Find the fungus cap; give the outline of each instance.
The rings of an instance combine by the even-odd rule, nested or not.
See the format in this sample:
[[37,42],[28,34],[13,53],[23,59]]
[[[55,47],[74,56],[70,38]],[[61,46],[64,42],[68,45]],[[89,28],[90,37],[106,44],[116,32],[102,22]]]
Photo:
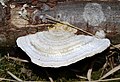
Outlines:
[[38,32],[34,34],[32,34],[25,36],[20,37],[17,39],[17,43],[18,47],[19,47],[30,57],[32,62],[40,66],[45,67],[52,67],[56,68],[58,67],[67,66],[71,64],[75,63],[87,57],[90,57],[96,54],[100,53],[106,49],[110,46],[110,42],[109,39],[103,39],[97,38],[93,36],[82,35],[78,35],[74,34],[74,32],[58,29],[55,28],[55,30],[51,29],[48,31]]

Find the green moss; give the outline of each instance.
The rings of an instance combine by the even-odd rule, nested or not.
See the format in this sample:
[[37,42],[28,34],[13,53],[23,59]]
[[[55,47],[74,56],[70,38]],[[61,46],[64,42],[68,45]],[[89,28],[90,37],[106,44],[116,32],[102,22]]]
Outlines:
[[98,71],[93,71],[92,74],[92,79],[94,80],[98,80],[99,79],[101,75],[101,71],[100,70]]

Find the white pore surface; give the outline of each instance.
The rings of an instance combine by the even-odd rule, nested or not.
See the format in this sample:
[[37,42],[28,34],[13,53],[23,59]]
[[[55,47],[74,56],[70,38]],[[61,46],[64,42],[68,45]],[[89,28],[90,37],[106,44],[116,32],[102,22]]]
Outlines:
[[95,26],[97,26],[104,21],[106,21],[106,16],[105,18],[104,14],[102,10],[102,6],[100,4],[96,3],[87,3],[85,7],[84,8],[83,17],[86,22],[90,25]]
[[45,67],[55,67],[55,68],[63,66],[67,66],[71,64],[81,60],[87,57],[90,57],[98,53],[100,53],[106,49],[110,46],[110,41],[107,39],[99,39],[92,36],[80,35],[76,35],[73,33],[72,33],[65,31],[55,30],[57,31],[53,30],[51,31],[47,31],[39,32],[35,34],[31,34],[26,36],[20,37],[17,39],[17,43],[18,47],[19,47],[30,57],[32,62],[40,66]]

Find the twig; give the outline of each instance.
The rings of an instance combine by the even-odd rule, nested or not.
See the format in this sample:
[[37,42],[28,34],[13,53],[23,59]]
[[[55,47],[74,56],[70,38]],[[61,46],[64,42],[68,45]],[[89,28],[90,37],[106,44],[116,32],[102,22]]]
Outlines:
[[[19,82],[16,80],[8,79],[4,78],[0,78],[0,81],[6,81],[15,82]],[[21,81],[24,82],[50,82],[48,81]]]
[[22,81],[25,82],[51,82],[49,81]]
[[87,77],[77,75],[75,76],[81,79],[86,79],[87,81]]
[[114,45],[112,43],[111,45],[112,47],[119,50],[120,52],[120,49]]
[[115,53],[116,52],[112,52],[109,56],[108,54],[108,58],[114,55]]
[[50,26],[54,24],[38,24],[36,25],[27,25],[24,27],[39,27],[46,26]]
[[108,65],[108,61],[106,56],[106,61],[102,68],[102,71],[100,76],[101,78],[105,70]]
[[0,57],[0,61],[1,61],[6,57],[2,57],[1,59]]
[[15,79],[20,82],[22,82],[24,81],[20,79],[13,74],[9,71],[6,72],[13,77]]
[[29,61],[17,58],[13,57],[7,57],[5,58],[11,59],[17,61],[28,63]]
[[16,82],[16,80],[8,79],[4,78],[0,78],[0,81],[5,81]]
[[100,80],[88,81],[81,81],[84,82],[104,82],[115,81],[120,80],[120,78],[111,78],[113,79],[108,79]]
[[50,82],[54,82],[52,78],[50,76],[49,78]]
[[60,23],[68,26],[79,30],[89,35],[94,36],[93,34],[86,31],[77,27],[67,23],[62,22],[49,15],[46,14],[46,15],[48,18],[46,19],[51,20],[52,20],[52,21]]
[[113,45],[116,47],[120,49],[120,44],[116,44],[118,45]]
[[101,80],[107,77],[117,71],[120,70],[120,65],[119,65],[115,67],[104,75],[98,80]]
[[108,81],[106,82],[111,81],[120,80],[120,78],[114,78],[110,79],[98,80],[95,82],[99,82],[104,81],[102,82]]

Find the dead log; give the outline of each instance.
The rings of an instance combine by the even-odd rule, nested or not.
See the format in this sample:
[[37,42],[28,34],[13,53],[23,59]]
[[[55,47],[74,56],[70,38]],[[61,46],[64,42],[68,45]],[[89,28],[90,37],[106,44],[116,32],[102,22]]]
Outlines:
[[[94,27],[94,26],[90,25],[88,23],[84,21],[84,19],[82,17],[86,4],[88,4],[88,2],[81,2],[78,4],[78,3],[74,2],[73,3],[68,3],[66,2],[66,3],[61,3],[57,5],[59,6],[59,8],[62,8],[55,11],[58,12],[60,9],[63,14],[61,17],[62,20],[64,19],[66,22],[67,20],[65,20],[65,18],[62,18],[63,16],[66,16],[66,19],[68,15],[68,19],[70,18],[70,16],[73,16],[73,18],[75,21],[72,20],[72,17],[71,20],[68,20],[68,22],[70,22],[71,24],[76,25],[77,27],[82,28],[83,30],[85,30],[94,34],[94,31],[96,31],[93,28],[98,29],[99,27],[100,29],[102,28],[102,29],[104,29],[106,32],[107,33],[107,37],[111,39],[112,43],[120,43],[120,38],[119,37],[120,36],[120,28],[119,27],[120,27],[120,18],[119,18],[120,16],[119,16],[119,13],[120,13],[120,3],[118,2],[118,3],[110,3],[110,2],[108,3],[108,2],[105,2],[103,3],[103,2],[93,2],[93,3],[97,3],[102,6],[101,7],[103,8],[101,9],[105,16],[106,18],[106,21],[105,22],[104,21],[100,23],[100,25]],[[39,25],[31,25],[28,22],[22,19],[18,15],[17,12],[21,9],[19,7],[16,7],[17,8],[11,9],[11,19],[9,21],[7,21],[7,24],[3,26],[3,25],[0,27],[0,46],[3,46],[4,47],[4,46],[10,47],[10,46],[15,46],[16,43],[16,39],[21,36],[27,35],[33,33],[39,32],[44,30],[47,30],[47,27],[48,25],[46,25],[45,26],[43,24],[39,24]],[[76,16],[76,14],[71,15],[71,13],[75,13],[75,12],[78,13],[78,15],[80,14],[80,18],[79,21],[76,19],[79,18],[78,16]],[[59,15],[59,13],[56,14],[54,13],[54,16],[56,16]],[[75,10],[75,8],[78,9],[81,9],[77,11],[77,10]],[[3,10],[2,7],[0,7],[2,11]],[[0,18],[3,18],[4,16],[3,17],[0,17]],[[67,11],[67,14],[66,14],[66,11]],[[50,10],[49,12],[51,12]],[[2,16],[1,14],[0,16]],[[73,7],[75,7],[73,8]],[[2,13],[0,12],[0,13]],[[66,14],[66,15],[65,15]],[[82,19],[81,19],[82,18]],[[2,21],[1,21],[2,22]],[[71,22],[72,21],[72,22]],[[78,23],[79,22],[79,23]]]

